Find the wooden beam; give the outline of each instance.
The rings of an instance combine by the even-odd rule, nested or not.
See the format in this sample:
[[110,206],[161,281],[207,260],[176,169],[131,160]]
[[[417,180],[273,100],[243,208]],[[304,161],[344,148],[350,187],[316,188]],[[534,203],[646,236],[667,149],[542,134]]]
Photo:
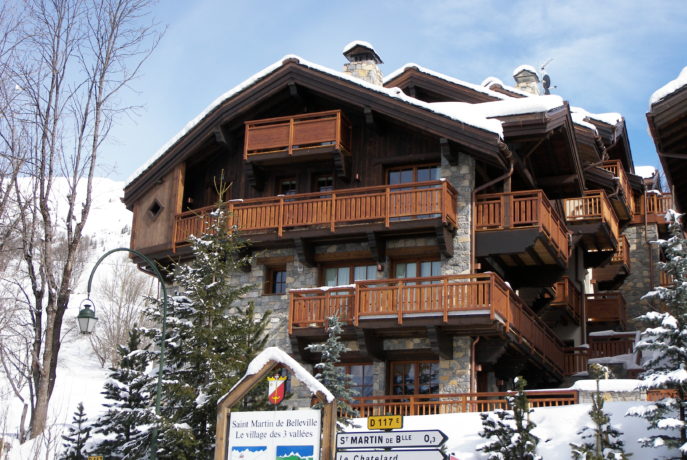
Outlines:
[[458,152],[452,152],[450,146],[448,139],[442,137],[439,140],[441,156],[447,160],[449,164],[453,165],[457,165],[458,159]]
[[444,359],[449,360],[453,359],[453,344],[451,336],[445,333],[438,326],[427,326],[426,329],[432,351]]
[[386,259],[386,241],[380,236],[378,232],[367,232],[367,239],[369,248],[373,258],[377,263],[384,263]]
[[363,110],[366,124],[371,127],[374,126],[375,122],[372,110],[369,106],[365,106]]
[[436,226],[436,236],[439,249],[442,255],[448,258],[453,257],[454,253],[453,238],[453,234],[445,225],[441,224]]
[[383,342],[381,338],[377,336],[374,331],[369,329],[355,328],[356,338],[360,351],[377,360],[384,361]]
[[303,238],[295,238],[294,241],[295,250],[298,260],[304,265],[308,267],[313,267],[317,264],[314,259],[314,245],[307,240]]

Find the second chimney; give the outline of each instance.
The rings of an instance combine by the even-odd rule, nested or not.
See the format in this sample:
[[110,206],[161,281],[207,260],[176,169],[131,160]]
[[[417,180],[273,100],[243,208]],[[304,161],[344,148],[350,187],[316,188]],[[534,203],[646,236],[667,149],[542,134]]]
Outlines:
[[344,73],[351,75],[373,84],[381,86],[383,83],[383,75],[377,64],[382,64],[383,62],[370,43],[363,41],[353,41],[344,47],[343,53],[349,62],[344,65]]

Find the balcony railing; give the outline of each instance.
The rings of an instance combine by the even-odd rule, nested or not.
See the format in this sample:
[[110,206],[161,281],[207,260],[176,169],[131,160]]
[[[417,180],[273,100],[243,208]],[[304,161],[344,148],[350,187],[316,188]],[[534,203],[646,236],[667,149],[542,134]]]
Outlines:
[[630,270],[630,250],[629,243],[625,235],[621,235],[620,239],[618,241],[618,249],[613,255],[611,260],[611,264],[624,265]]
[[335,288],[298,289],[290,291],[289,333],[293,333],[294,328],[313,327],[322,327],[327,317],[337,313],[344,322],[357,326],[364,319],[388,319],[399,325],[410,318],[425,317],[440,317],[445,324],[451,318],[465,314],[483,313],[492,320],[501,322],[507,331],[513,333],[530,348],[531,352],[563,373],[564,353],[562,344],[546,323],[527,307],[507,285],[496,274],[491,274],[464,275],[367,281],[357,281],[354,285]]
[[569,252],[568,231],[563,221],[555,211],[543,191],[539,190],[494,194],[487,194],[476,197],[476,218],[475,231],[505,230],[531,228],[537,228],[546,235],[563,259],[567,260]]
[[[485,412],[500,409],[508,409],[507,396],[513,396],[513,392],[485,392],[483,393],[442,394],[406,395],[354,397],[351,406],[359,412],[359,417],[365,417],[381,415],[429,415],[447,413]],[[577,391],[571,390],[566,390],[554,391],[526,391],[530,408],[563,406],[577,404],[579,400]]]
[[250,121],[245,123],[244,160],[265,155],[283,152],[293,155],[310,149],[329,146],[350,153],[351,135],[351,125],[340,110],[331,111]]
[[588,322],[616,322],[620,323],[624,326],[626,320],[625,307],[625,301],[623,295],[619,292],[611,291],[604,292],[586,295],[586,313]]
[[617,241],[620,236],[618,219],[606,195],[605,191],[599,190],[585,192],[584,197],[570,198],[564,199],[564,205],[567,222],[605,222],[609,227],[612,234]]
[[665,272],[666,271],[659,270],[659,286],[666,287],[672,286],[673,285],[675,280],[673,276]]
[[[230,201],[228,205],[229,226],[235,226],[243,233],[253,233],[276,231],[278,237],[282,237],[285,230],[308,227],[323,227],[335,232],[338,226],[365,223],[382,223],[388,228],[401,221],[440,218],[444,224],[455,227],[457,194],[455,190],[447,181],[439,180],[398,185],[347,189],[324,192]],[[175,246],[185,243],[190,235],[199,235],[205,232],[210,221],[210,213],[216,208],[212,206],[182,213],[176,216],[175,237]]]
[[589,351],[588,347],[570,347],[565,349],[565,368],[564,375],[568,376],[587,371],[588,367]]
[[583,296],[570,279],[566,276],[560,281],[554,284],[553,288],[555,292],[555,296],[551,302],[551,306],[556,307],[562,307],[566,309],[574,320],[578,322],[583,313]]
[[626,203],[630,211],[634,209],[634,198],[627,174],[624,169],[621,160],[610,160],[604,162],[601,167],[610,172],[619,179],[621,188],[626,199]]

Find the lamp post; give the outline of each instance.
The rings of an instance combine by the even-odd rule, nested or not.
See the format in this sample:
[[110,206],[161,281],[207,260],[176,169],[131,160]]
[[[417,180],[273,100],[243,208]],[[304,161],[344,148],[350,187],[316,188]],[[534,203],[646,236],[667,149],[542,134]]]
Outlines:
[[[158,377],[156,385],[155,408],[155,413],[159,418],[161,410],[161,400],[162,378],[164,366],[164,356],[166,329],[166,320],[168,300],[167,292],[163,276],[153,261],[139,251],[129,248],[120,247],[109,251],[99,258],[92,270],[89,277],[87,287],[87,299],[82,303],[84,307],[79,313],[77,317],[81,332],[88,334],[92,332],[95,326],[97,319],[95,315],[95,306],[90,298],[92,281],[97,268],[104,259],[110,255],[117,252],[127,252],[135,255],[141,258],[150,269],[160,282],[163,294],[162,309],[161,334],[159,348],[159,362]],[[156,424],[153,429],[151,440],[151,458],[155,460],[157,456],[158,429]],[[92,305],[93,310],[89,310]]]

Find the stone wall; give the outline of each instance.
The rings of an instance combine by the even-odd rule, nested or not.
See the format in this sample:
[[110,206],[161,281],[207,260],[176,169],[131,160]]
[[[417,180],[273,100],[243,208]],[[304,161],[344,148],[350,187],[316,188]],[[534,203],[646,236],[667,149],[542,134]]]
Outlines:
[[628,328],[632,329],[634,325],[634,318],[647,311],[649,305],[640,298],[653,288],[650,280],[650,269],[649,260],[653,261],[653,276],[656,283],[658,279],[658,273],[655,266],[659,256],[658,247],[650,245],[646,241],[655,241],[658,237],[657,224],[648,224],[645,230],[645,225],[638,225],[628,226],[622,233],[627,237],[630,248],[630,273],[621,287],[626,303],[626,313],[628,320]]
[[457,191],[457,228],[453,241],[454,255],[442,265],[442,275],[470,274],[471,262],[471,227],[472,193],[475,186],[475,159],[466,154],[458,153],[458,165],[451,165],[442,155],[441,176],[449,181]]

